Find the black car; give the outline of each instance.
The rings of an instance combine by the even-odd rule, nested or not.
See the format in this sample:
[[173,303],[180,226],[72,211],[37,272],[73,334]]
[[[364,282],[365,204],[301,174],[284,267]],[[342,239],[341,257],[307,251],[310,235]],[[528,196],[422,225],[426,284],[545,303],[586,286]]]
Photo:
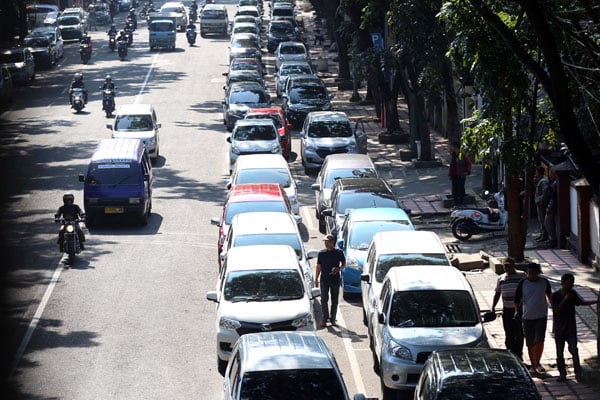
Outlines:
[[261,59],[262,53],[260,46],[260,39],[257,35],[250,33],[240,33],[233,36],[231,40],[230,47],[230,59],[242,57],[247,58],[256,58]]
[[52,44],[48,36],[42,35],[31,35],[24,38],[23,42],[24,46],[29,47],[34,58],[35,62],[36,68],[42,68],[40,67],[50,68],[54,65],[59,57],[58,56],[56,48]]
[[232,131],[236,122],[244,118],[248,110],[252,108],[261,108],[268,107],[272,102],[264,86],[254,82],[243,82],[230,85],[229,89],[226,93],[223,103],[223,121],[229,131]]
[[273,53],[279,44],[280,42],[289,41],[296,41],[300,40],[299,30],[295,27],[293,23],[287,20],[274,20],[269,23],[267,37],[267,49],[269,53]]
[[282,95],[283,99],[283,109],[288,120],[297,128],[302,125],[307,114],[313,111],[328,111],[332,109],[331,100],[334,96],[329,94],[324,83],[317,81],[307,81],[305,82],[299,81],[288,86],[287,92]]
[[226,82],[223,88],[227,93],[229,86],[235,83],[246,82],[254,82],[260,84],[264,86],[264,80],[262,74],[257,71],[252,69],[253,70],[235,70],[230,72],[226,74]]
[[229,69],[227,73],[228,74],[234,71],[250,70],[254,70],[260,74],[264,76],[266,73],[263,68],[263,64],[259,58],[233,58],[230,63]]

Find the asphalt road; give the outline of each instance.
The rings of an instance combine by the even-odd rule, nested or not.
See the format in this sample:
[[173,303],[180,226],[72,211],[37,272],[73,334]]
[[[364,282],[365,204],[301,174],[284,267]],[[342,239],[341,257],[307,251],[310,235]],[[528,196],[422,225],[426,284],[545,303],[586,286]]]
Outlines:
[[[140,23],[126,62],[108,50],[105,31],[93,32],[94,54],[88,66],[80,63],[77,43],[67,44],[59,67],[39,73],[35,82],[17,89],[13,105],[0,116],[0,166],[3,190],[2,233],[5,240],[4,290],[8,305],[4,330],[12,399],[215,399],[221,397],[222,378],[216,370],[215,305],[204,298],[207,291],[213,289],[217,270],[216,248],[217,228],[210,225],[210,218],[219,214],[226,193],[228,134],[222,121],[223,75],[228,63],[227,38],[198,38],[197,46],[189,47],[183,33],[178,33],[176,51],[149,52],[145,23]],[[97,88],[108,72],[117,86],[117,104],[153,103],[161,125],[161,156],[155,167],[153,213],[146,227],[120,222],[106,224],[88,233],[87,249],[71,268],[65,268],[55,245],[57,228],[52,219],[64,191],[75,192],[77,202],[82,205],[83,193],[77,175],[85,172],[87,162],[99,140],[110,136]],[[318,330],[335,353],[350,393],[361,392],[373,397],[380,396],[379,379],[373,372],[366,328],[362,323],[361,299],[340,300],[339,327]],[[292,163],[293,171],[304,183],[299,192],[306,249],[319,249],[322,245],[314,210],[314,195],[309,186],[315,178],[304,175],[298,156]],[[84,112],[76,115],[68,104],[66,91],[74,73],[81,71],[91,96]],[[267,55],[269,89],[274,90],[272,55]],[[230,16],[234,14],[234,1],[229,1]],[[295,137],[293,151],[300,149]]]

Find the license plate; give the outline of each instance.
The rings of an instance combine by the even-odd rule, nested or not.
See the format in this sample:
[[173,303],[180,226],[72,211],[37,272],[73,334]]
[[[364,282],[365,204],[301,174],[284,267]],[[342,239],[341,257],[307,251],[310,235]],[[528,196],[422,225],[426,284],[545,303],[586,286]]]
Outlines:
[[124,208],[120,207],[106,207],[105,209],[105,213],[108,214],[120,214],[124,213]]

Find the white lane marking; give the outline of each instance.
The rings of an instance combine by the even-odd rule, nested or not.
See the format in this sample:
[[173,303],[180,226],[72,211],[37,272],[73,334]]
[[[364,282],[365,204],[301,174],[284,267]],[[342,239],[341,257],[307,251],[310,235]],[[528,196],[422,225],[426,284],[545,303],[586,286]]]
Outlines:
[[303,214],[302,217],[302,221],[307,227],[307,229],[312,230],[314,229],[314,225],[312,219],[311,207],[310,207],[302,206],[304,207],[300,207],[301,214]]
[[31,339],[32,335],[40,320],[46,306],[50,298],[62,271],[64,267],[63,267],[62,258],[57,267],[37,309],[29,325],[27,330],[15,355],[9,376],[12,377]]
[[154,58],[150,67],[147,73],[141,88],[137,96],[136,97],[134,104],[138,104],[141,99],[142,94],[143,94],[151,75],[154,68],[157,62],[160,53],[157,53]]
[[365,393],[365,389],[362,377],[354,349],[352,347],[352,340],[350,336],[349,336],[345,327],[346,325],[342,314],[338,311],[337,317],[341,326],[341,334],[344,345],[349,361],[352,372],[353,378],[356,385],[356,393]]

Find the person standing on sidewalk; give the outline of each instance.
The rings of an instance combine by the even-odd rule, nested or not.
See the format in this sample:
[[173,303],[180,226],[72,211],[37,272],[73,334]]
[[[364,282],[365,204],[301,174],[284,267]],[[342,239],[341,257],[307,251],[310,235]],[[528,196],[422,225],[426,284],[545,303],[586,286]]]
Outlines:
[[472,165],[472,163],[469,156],[461,154],[460,149],[460,143],[456,142],[452,142],[450,149],[450,161],[448,174],[452,184],[452,196],[454,205],[461,205],[464,203],[465,191],[466,176],[470,174]]
[[553,312],[553,330],[556,347],[557,361],[557,366],[559,373],[558,382],[565,382],[567,374],[564,355],[565,342],[568,346],[568,351],[572,356],[575,375],[577,381],[581,383],[582,379],[581,368],[577,344],[577,328],[575,312],[575,306],[596,304],[599,301],[584,301],[573,288],[575,279],[572,273],[566,273],[561,276],[561,288],[552,294],[551,301]]
[[520,281],[525,279],[526,275],[521,272],[517,272],[514,260],[508,256],[504,263],[504,267],[505,273],[498,278],[492,305],[492,312],[495,312],[495,308],[501,296],[503,305],[502,314],[502,319],[505,336],[505,347],[516,355],[522,360],[523,352],[524,339],[523,332],[520,322],[514,319],[515,313],[515,305],[514,300],[516,289]]
[[545,278],[539,276],[541,269],[539,263],[529,263],[527,270],[527,278],[522,280],[518,285],[515,294],[515,303],[516,307],[515,320],[522,320],[522,326],[525,339],[531,364],[530,373],[544,373],[545,369],[541,366],[540,362],[544,347],[545,334],[547,325],[548,309],[548,305],[551,301],[551,287],[549,281]]
[[537,166],[534,178],[536,184],[534,196],[534,202],[536,207],[537,213],[538,222],[540,223],[540,227],[539,236],[534,241],[540,242],[548,240],[548,234],[546,230],[544,225],[546,209],[546,205],[544,202],[544,195],[549,184],[549,181],[545,174],[544,166]]
[[[315,282],[315,286],[321,288],[322,320],[320,326],[325,327],[329,319],[333,326],[337,326],[336,319],[339,296],[339,292],[341,284],[341,272],[344,267],[346,262],[344,254],[340,249],[333,248],[335,239],[333,235],[329,234],[323,240],[325,245],[325,249],[319,252],[317,260]],[[328,303],[331,296],[331,313],[328,304]]]
[[557,206],[558,206],[557,199],[557,177],[555,172],[550,168],[549,177],[549,182],[544,195],[544,200],[546,208],[545,215],[544,224],[548,237],[547,246],[557,246],[556,222]]

